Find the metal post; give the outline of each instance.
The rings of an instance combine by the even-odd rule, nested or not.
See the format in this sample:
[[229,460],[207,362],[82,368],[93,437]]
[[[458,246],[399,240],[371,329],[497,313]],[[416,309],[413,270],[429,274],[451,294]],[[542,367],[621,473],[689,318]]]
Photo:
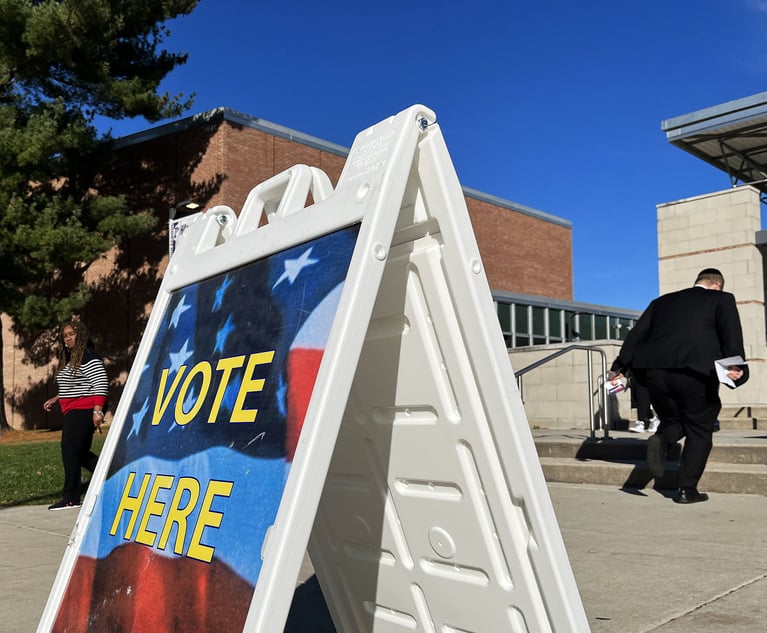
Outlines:
[[589,415],[591,434],[591,438],[594,439],[595,435],[595,422],[594,409],[593,386],[593,379],[592,356],[591,350],[587,350],[587,381],[589,393],[588,403],[589,405]]

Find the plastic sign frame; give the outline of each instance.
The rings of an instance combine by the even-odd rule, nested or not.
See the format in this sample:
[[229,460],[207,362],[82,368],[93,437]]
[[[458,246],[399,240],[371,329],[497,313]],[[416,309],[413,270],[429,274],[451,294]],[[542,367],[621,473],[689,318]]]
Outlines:
[[[337,631],[351,633],[414,630],[438,633],[484,630],[583,632],[589,630],[513,376],[463,196],[433,111],[418,104],[358,134],[335,191],[323,172],[300,164],[254,188],[238,216],[226,206],[192,216],[167,270],[99,462],[37,631],[106,631],[111,622],[135,630],[186,632],[209,628],[260,633],[282,633],[307,544]],[[170,611],[137,606],[137,597],[161,606],[175,587],[180,596]],[[294,282],[300,284],[310,308],[279,294]],[[131,547],[122,567],[103,564],[121,548]],[[88,582],[100,592],[97,602]]]

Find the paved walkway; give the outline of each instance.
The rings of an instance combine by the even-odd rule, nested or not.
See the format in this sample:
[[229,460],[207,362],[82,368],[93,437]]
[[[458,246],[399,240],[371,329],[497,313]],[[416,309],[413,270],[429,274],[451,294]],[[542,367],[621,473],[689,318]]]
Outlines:
[[[662,493],[653,490],[626,492],[607,486],[586,486],[552,483],[549,488],[591,628],[592,633],[750,633],[767,630],[767,496],[728,494],[712,494],[709,502],[685,506],[676,505]],[[71,511],[49,512],[42,506],[27,506],[0,510],[0,614],[0,633],[34,633],[77,514]],[[286,633],[329,633],[333,631],[308,563],[300,580],[309,580],[298,588]]]

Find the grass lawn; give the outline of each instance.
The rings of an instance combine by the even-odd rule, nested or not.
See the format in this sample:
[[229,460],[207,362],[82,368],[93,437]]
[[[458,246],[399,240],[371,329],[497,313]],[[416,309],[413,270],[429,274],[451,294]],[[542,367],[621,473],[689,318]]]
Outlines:
[[[47,505],[60,498],[64,476],[60,447],[61,431],[9,431],[0,435],[0,508],[19,505]],[[107,433],[94,435],[93,451],[99,454]],[[91,474],[83,469],[83,474],[87,480]]]

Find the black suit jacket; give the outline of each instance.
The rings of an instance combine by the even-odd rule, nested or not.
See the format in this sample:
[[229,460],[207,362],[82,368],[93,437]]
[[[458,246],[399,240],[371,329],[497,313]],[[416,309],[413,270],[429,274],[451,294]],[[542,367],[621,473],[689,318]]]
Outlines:
[[[714,360],[739,355],[745,359],[742,330],[734,296],[727,292],[708,289],[697,286],[666,294],[652,301],[625,339],[618,357],[613,365],[613,371],[622,371],[628,369],[690,369],[707,376],[715,375]],[[748,378],[748,367],[743,365],[744,374],[735,384],[743,384]]]

